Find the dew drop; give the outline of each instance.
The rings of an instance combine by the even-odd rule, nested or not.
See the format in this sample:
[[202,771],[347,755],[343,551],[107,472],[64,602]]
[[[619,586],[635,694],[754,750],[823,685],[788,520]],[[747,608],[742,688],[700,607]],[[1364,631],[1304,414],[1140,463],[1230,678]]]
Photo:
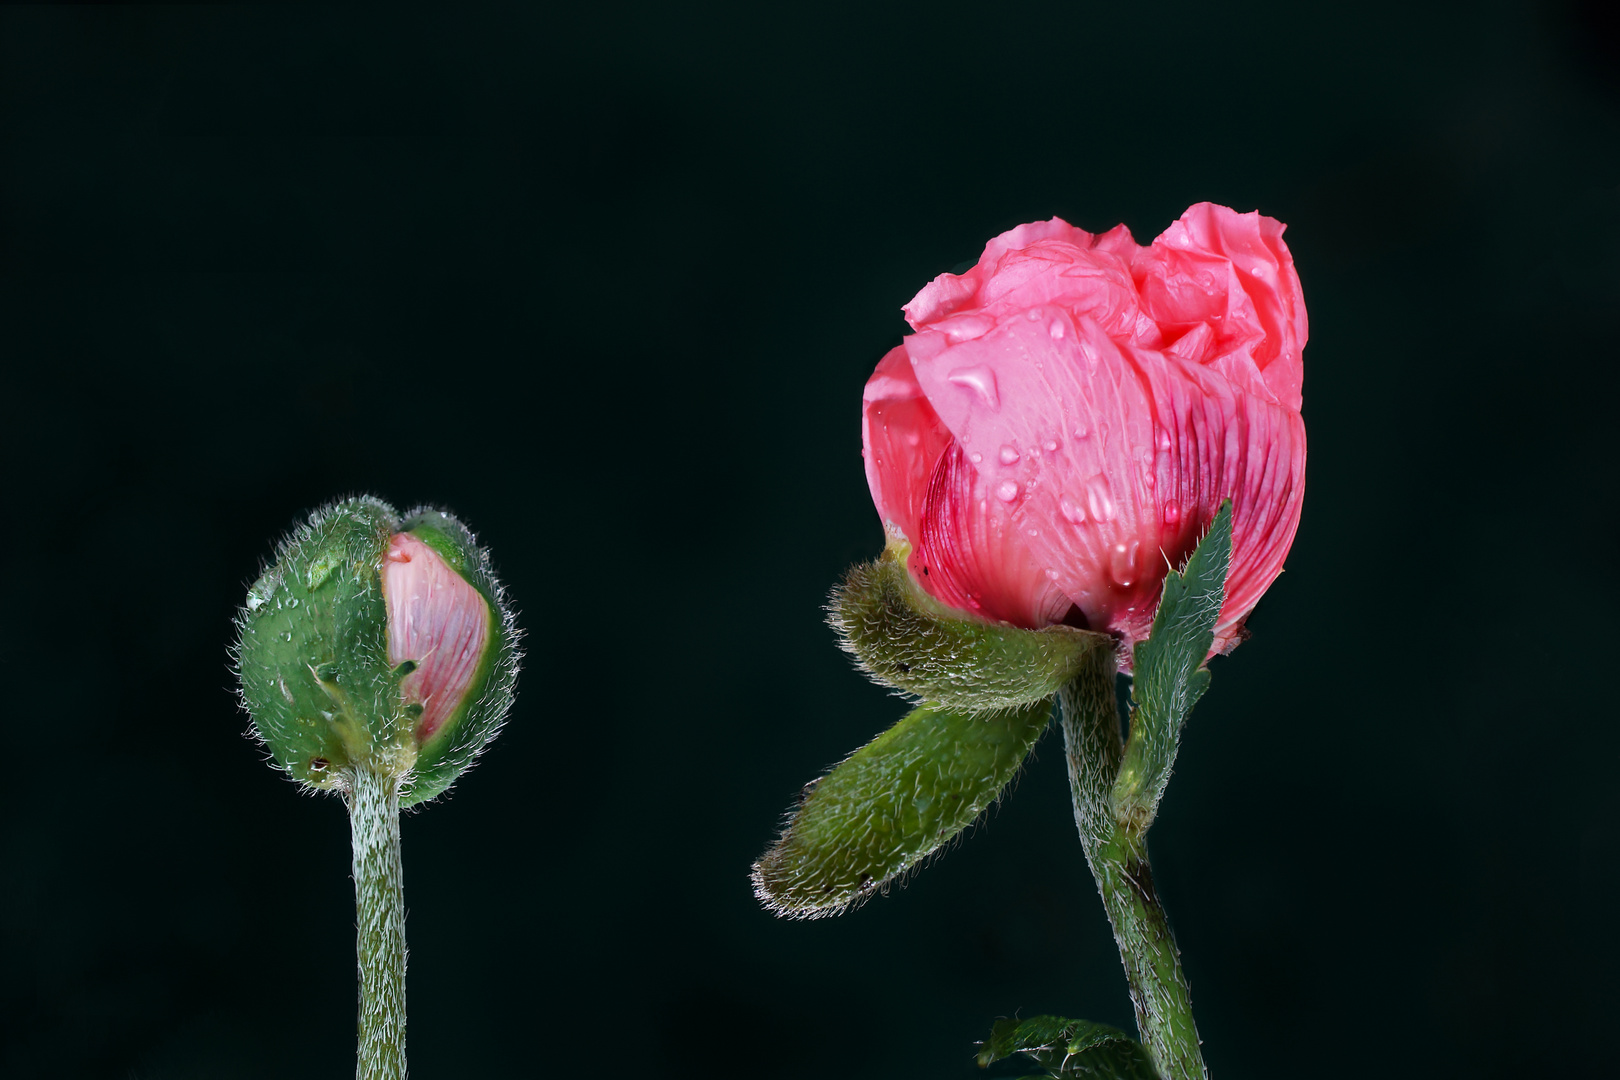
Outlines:
[[1073,524],[1083,524],[1086,519],[1085,510],[1068,496],[1060,496],[1059,507],[1060,511],[1066,520]]
[[983,459],[983,456],[980,452],[974,451],[969,456],[971,462],[975,464],[981,463]]
[[1077,424],[1074,430],[1074,434],[1077,439],[1085,440],[1089,434],[1088,428],[1083,424]]
[[1100,472],[1087,482],[1087,507],[1093,520],[1100,522],[1113,521],[1116,511],[1110,495],[1108,482]]
[[1151,470],[1145,470],[1143,476],[1143,480],[1146,487],[1152,489],[1156,483],[1156,478],[1154,474]]
[[1017,449],[1010,445],[1003,445],[1000,450],[999,455],[1000,460],[1003,465],[1012,465],[1017,463],[1020,459],[1020,455]]
[[1162,428],[1158,428],[1156,436],[1156,442],[1158,450],[1163,451],[1168,451],[1171,446],[1171,437],[1167,429]]
[[913,429],[907,431],[905,437],[908,445],[914,447],[918,446],[920,442],[920,433]]
[[996,488],[996,496],[1005,502],[1011,502],[1017,498],[1019,493],[1019,485],[1014,481],[1008,480],[1003,482]]
[[1059,576],[1058,571],[1052,568],[1046,568],[1044,572],[1046,577],[1050,580],[1056,582]]
[[1110,572],[1115,581],[1122,587],[1128,587],[1134,584],[1136,555],[1139,549],[1139,542],[1131,541],[1128,548],[1125,543],[1116,544],[1110,557]]
[[1181,509],[1178,502],[1174,499],[1170,499],[1165,502],[1163,509],[1163,516],[1164,520],[1167,525],[1174,525],[1180,520],[1181,514]]
[[980,365],[957,370],[948,376],[948,382],[972,390],[990,409],[999,409],[999,396],[995,374],[990,368]]
[[1059,442],[1055,439],[1049,439],[1043,444],[1044,448],[1047,452],[1056,452],[1059,448]]
[[1059,320],[1054,320],[1048,327],[1049,335],[1055,340],[1062,340],[1065,335],[1065,328],[1063,323]]
[[1030,528],[1026,531],[1030,537],[1039,537],[1039,528]]

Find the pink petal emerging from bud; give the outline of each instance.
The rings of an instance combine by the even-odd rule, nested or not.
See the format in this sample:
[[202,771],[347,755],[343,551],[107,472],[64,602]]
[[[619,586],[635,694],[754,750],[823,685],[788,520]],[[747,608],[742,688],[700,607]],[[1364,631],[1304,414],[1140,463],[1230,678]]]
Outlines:
[[388,614],[388,659],[393,666],[412,660],[417,668],[401,681],[404,702],[423,706],[415,734],[420,742],[428,741],[461,704],[478,671],[490,638],[491,610],[483,596],[430,546],[407,532],[392,536],[383,567],[382,583]]

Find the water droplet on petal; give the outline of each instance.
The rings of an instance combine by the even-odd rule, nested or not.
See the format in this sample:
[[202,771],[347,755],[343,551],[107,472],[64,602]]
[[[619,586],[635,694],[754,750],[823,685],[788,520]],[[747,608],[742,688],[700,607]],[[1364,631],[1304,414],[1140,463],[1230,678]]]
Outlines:
[[1087,481],[1087,507],[1093,520],[1100,522],[1112,521],[1116,515],[1115,507],[1110,495],[1109,485],[1105,477],[1099,473]]
[[1087,426],[1083,424],[1077,424],[1074,430],[1074,434],[1077,439],[1087,439],[1089,432]]
[[1017,449],[1010,445],[1003,445],[1000,450],[999,455],[1000,460],[1003,465],[1012,465],[1017,463],[1020,459],[1020,455]]
[[1011,502],[1017,498],[1019,493],[1019,485],[1014,481],[1008,480],[1003,482],[996,488],[996,496],[1005,502]]
[[1059,442],[1055,439],[1049,439],[1044,444],[1044,449],[1048,452],[1056,452],[1059,448]]
[[1049,326],[1049,335],[1055,340],[1062,340],[1065,335],[1065,327],[1061,320],[1054,320]]
[[1152,489],[1156,483],[1156,478],[1154,474],[1151,470],[1146,470],[1143,475],[1143,480],[1146,487]]
[[1166,451],[1170,449],[1172,441],[1168,430],[1162,428],[1158,428],[1156,436],[1156,442],[1158,450],[1162,451]]
[[1163,516],[1164,520],[1167,525],[1174,525],[1180,520],[1181,514],[1181,508],[1176,500],[1172,499],[1166,501],[1163,508]]
[[980,452],[974,451],[969,456],[971,462],[975,464],[981,463],[983,459],[983,456]]
[[1057,581],[1059,576],[1058,571],[1052,568],[1046,568],[1044,572],[1047,578],[1052,581]]
[[1039,537],[1039,529],[1031,527],[1027,531],[1028,535],[1032,537]]
[[971,390],[991,409],[999,409],[999,396],[995,373],[989,368],[981,365],[961,369],[949,375],[947,380],[951,383]]
[[920,433],[914,429],[906,431],[905,438],[908,445],[914,447],[918,446],[920,442]]
[[1086,516],[1083,508],[1072,500],[1069,496],[1065,495],[1060,498],[1059,509],[1065,519],[1074,524],[1081,524],[1085,522]]
[[1139,542],[1131,541],[1128,548],[1125,543],[1116,544],[1110,558],[1110,572],[1115,581],[1122,587],[1128,587],[1134,584],[1136,555],[1139,549]]

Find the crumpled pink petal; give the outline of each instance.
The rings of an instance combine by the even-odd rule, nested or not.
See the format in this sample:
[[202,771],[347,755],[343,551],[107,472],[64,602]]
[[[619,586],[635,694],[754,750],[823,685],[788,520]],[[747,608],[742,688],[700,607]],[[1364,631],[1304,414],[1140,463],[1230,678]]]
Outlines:
[[400,681],[404,703],[423,706],[415,731],[418,742],[428,741],[460,706],[478,671],[490,638],[491,609],[482,595],[431,547],[410,533],[397,533],[391,538],[381,574],[388,619],[388,659],[392,667],[413,660],[417,668]]

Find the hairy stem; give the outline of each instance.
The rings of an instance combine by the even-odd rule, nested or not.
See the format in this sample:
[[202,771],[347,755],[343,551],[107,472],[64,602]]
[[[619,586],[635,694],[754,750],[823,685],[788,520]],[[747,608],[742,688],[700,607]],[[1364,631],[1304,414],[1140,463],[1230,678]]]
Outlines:
[[402,1080],[406,1075],[405,1039],[406,1033],[405,984],[406,957],[397,779],[357,765],[349,779],[348,805],[350,809],[357,911],[357,948],[359,992],[357,1080]]
[[1127,978],[1140,1038],[1165,1080],[1205,1080],[1207,1076],[1190,1005],[1190,993],[1162,905],[1155,894],[1145,844],[1145,829],[1136,829],[1116,819],[1111,793],[1123,752],[1114,682],[1116,665],[1108,650],[1098,649],[1076,678],[1061,691],[1062,720],[1076,821],[1088,861],[1111,923]]

